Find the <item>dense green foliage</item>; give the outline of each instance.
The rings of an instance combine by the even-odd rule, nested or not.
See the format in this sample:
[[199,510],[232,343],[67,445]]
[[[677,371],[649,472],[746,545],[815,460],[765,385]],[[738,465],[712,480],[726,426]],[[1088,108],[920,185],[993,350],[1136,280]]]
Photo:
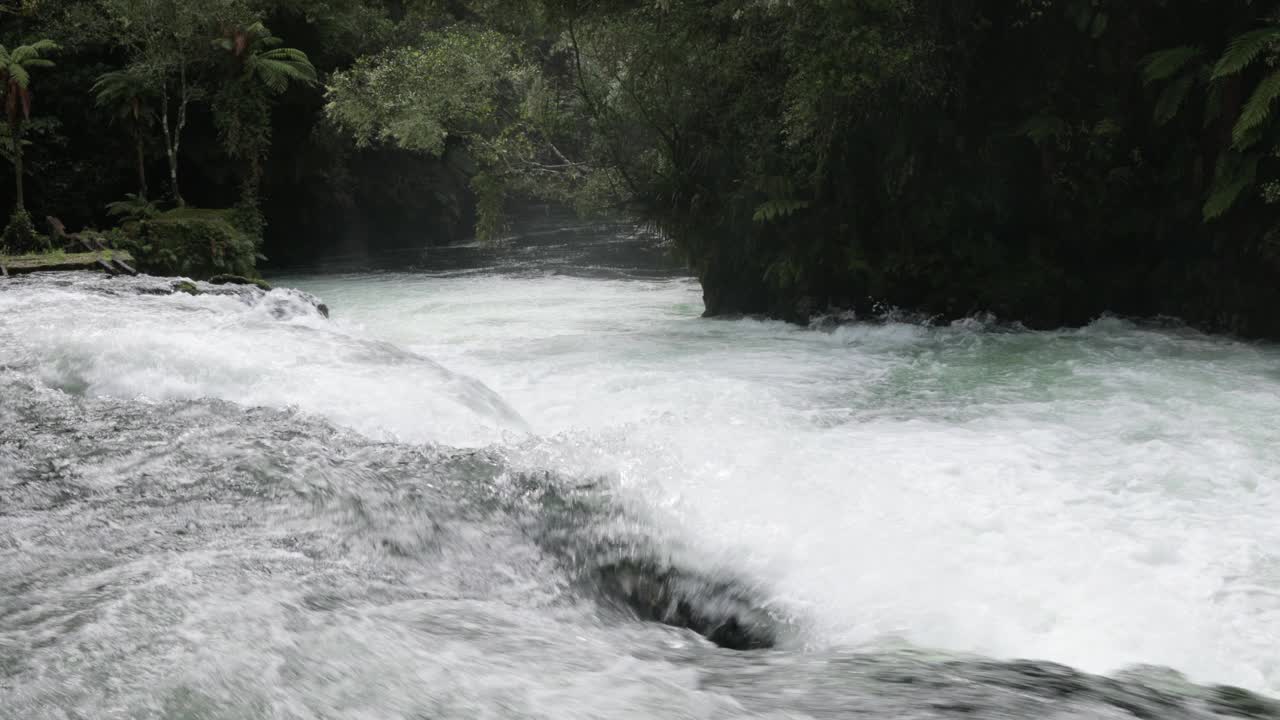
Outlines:
[[141,269],[154,274],[183,276],[203,279],[222,274],[254,276],[258,241],[250,228],[246,228],[231,211],[204,210],[178,208],[138,222],[121,242],[140,261]]
[[[115,223],[106,207],[133,194],[165,209],[189,202],[200,207],[259,206],[265,219],[266,251],[276,259],[301,260],[345,247],[350,238],[356,246],[454,240],[470,231],[471,205],[465,166],[384,145],[362,148],[324,119],[321,80],[361,56],[397,44],[401,34],[420,32],[419,18],[437,13],[429,4],[414,10],[382,0],[213,0],[196,3],[179,0],[0,0],[0,43],[11,48],[47,37],[57,41],[56,70],[33,73],[38,99],[30,122],[24,125],[26,203],[41,229],[46,215],[60,217],[71,229]],[[0,183],[0,203],[11,206],[16,199],[10,183]],[[0,154],[10,159],[7,127],[0,130]]]
[[24,174],[25,126],[30,119],[33,94],[31,90],[31,74],[34,70],[51,68],[55,64],[44,55],[57,49],[57,44],[46,38],[8,50],[4,45],[0,45],[0,94],[6,114],[5,156],[13,164],[15,175],[15,211],[4,231],[4,245],[12,247],[26,247],[36,244],[30,218],[25,211],[24,192]]
[[[65,47],[47,80],[51,124],[29,123],[38,145],[55,155],[33,178],[64,178],[111,153],[113,168],[133,165],[134,182],[79,216],[89,222],[128,190],[150,201],[145,176],[158,146],[171,174],[170,202],[179,203],[178,162],[184,157],[201,205],[262,206],[270,236],[322,237],[326,226],[357,240],[432,227],[438,239],[501,236],[512,199],[528,197],[637,215],[664,230],[702,278],[708,313],[762,312],[799,321],[830,309],[903,308],[945,320],[983,311],[1036,326],[1083,323],[1103,312],[1179,316],[1204,327],[1280,337],[1280,161],[1276,158],[1280,129],[1280,16],[1275,3],[1252,0],[961,0],[424,0],[341,2],[334,0],[75,0],[8,21],[0,40],[10,46],[47,37]],[[38,183],[41,201],[76,205],[87,191],[53,180]],[[81,138],[114,119],[118,144],[87,153]]]
[[10,215],[2,233],[0,233],[0,253],[16,255],[44,251],[49,249],[48,238],[38,233],[28,212],[23,209],[15,208]]

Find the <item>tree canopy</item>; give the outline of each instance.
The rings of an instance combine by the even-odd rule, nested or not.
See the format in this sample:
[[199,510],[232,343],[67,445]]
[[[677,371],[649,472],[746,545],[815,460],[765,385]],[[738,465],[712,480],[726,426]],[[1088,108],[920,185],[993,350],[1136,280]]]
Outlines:
[[[1083,322],[1103,311],[1179,315],[1206,326],[1280,336],[1280,321],[1255,309],[1280,299],[1278,100],[1280,96],[1280,16],[1274,3],[1251,0],[995,0],[988,2],[925,0],[311,0],[73,0],[53,6],[34,2],[0,26],[5,46],[46,36],[68,48],[62,84],[53,86],[52,171],[86,161],[71,150],[91,126],[75,98],[106,79],[145,78],[150,93],[129,96],[148,106],[141,154],[166,158],[176,202],[180,160],[203,203],[260,203],[275,237],[284,237],[273,217],[305,218],[299,207],[320,208],[318,229],[340,227],[344,237],[388,237],[416,224],[448,229],[439,240],[503,235],[506,212],[524,198],[637,217],[665,231],[703,281],[708,313],[761,312],[800,321],[829,309],[909,308],[941,319],[985,311],[1040,327]],[[39,197],[66,203],[75,193],[58,181],[40,179]],[[101,110],[115,113],[133,100],[117,98]]]

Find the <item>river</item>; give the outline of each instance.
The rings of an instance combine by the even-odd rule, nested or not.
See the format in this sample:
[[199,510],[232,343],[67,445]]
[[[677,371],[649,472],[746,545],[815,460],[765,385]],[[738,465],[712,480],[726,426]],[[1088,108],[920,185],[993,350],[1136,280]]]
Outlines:
[[1086,328],[1034,333],[981,318],[936,328],[894,317],[800,327],[755,319],[703,320],[699,285],[673,268],[658,240],[628,228],[583,226],[530,233],[500,248],[463,247],[340,262],[272,277],[277,290],[165,295],[168,280],[69,274],[0,280],[0,718],[583,718],[1280,717],[1272,702],[1222,684],[1280,698],[1280,347],[1207,336],[1178,326],[1102,318]]

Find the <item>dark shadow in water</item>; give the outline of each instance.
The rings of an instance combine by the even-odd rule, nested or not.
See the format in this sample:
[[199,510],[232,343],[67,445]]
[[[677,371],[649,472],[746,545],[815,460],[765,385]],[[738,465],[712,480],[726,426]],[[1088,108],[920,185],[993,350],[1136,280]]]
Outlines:
[[669,243],[655,233],[629,222],[584,222],[564,215],[551,215],[544,219],[523,221],[511,237],[491,244],[471,243],[460,245],[406,248],[367,254],[328,257],[313,263],[268,267],[268,273],[275,276],[301,273],[408,272],[451,275],[478,272],[515,275],[537,275],[556,274],[617,279],[640,278],[648,279],[685,276],[689,273]]

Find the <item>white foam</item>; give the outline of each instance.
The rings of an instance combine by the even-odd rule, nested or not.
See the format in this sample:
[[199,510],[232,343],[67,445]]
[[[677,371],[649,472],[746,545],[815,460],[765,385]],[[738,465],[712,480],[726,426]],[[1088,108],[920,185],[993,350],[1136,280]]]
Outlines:
[[1137,662],[1171,666],[1202,682],[1228,682],[1280,695],[1280,410],[1280,350],[1203,337],[1186,331],[1154,332],[1112,318],[1076,332],[996,333],[988,321],[935,329],[892,323],[816,331],[756,320],[702,321],[700,289],[690,280],[642,281],[389,274],[298,280],[332,307],[335,319],[277,315],[230,298],[118,296],[105,299],[64,287],[0,294],[0,365],[36,364],[45,382],[81,393],[156,398],[212,396],[249,404],[299,407],[375,437],[472,446],[503,442],[513,461],[541,469],[610,474],[700,563],[728,564],[762,580],[777,603],[801,615],[805,644],[859,648],[900,642],[997,656],[1043,658],[1106,673]]
[[1155,333],[1112,318],[1080,331],[1038,334],[998,332],[990,320],[937,329],[894,323],[812,331],[770,322],[701,320],[699,289],[692,281],[624,282],[565,278],[391,277],[373,283],[316,281],[305,285],[341,308],[343,320],[485,381],[526,417],[539,438],[510,453],[531,466],[613,474],[709,564],[725,563],[767,579],[777,602],[802,613],[810,645],[875,646],[900,642],[1007,657],[1045,658],[1104,673],[1138,663],[1168,664],[1203,682],[1228,682],[1275,693],[1280,690],[1280,522],[1280,351],[1176,331]]

